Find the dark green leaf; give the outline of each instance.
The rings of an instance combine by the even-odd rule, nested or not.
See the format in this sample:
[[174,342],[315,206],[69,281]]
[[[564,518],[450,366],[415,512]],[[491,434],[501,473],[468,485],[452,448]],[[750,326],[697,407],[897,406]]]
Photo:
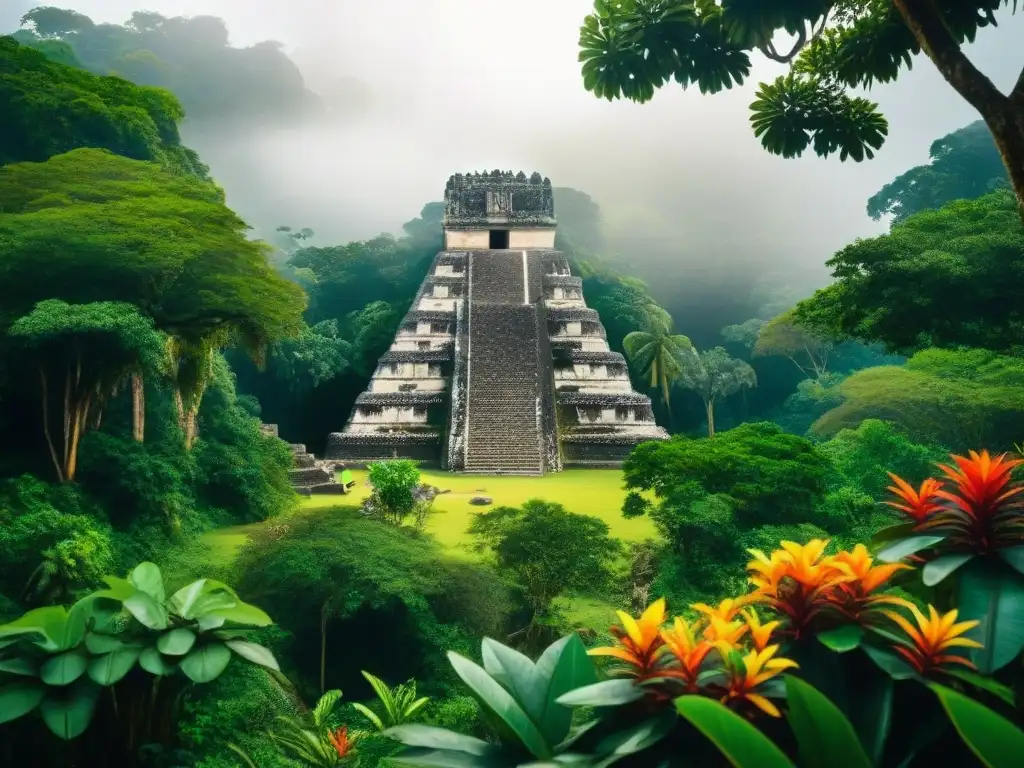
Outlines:
[[976,688],[987,692],[997,697],[1012,707],[1015,706],[1015,695],[1011,688],[993,679],[966,669],[948,668],[943,670],[945,674],[956,678]]
[[128,581],[137,589],[149,595],[158,603],[163,603],[166,597],[161,573],[159,567],[151,562],[142,562],[129,575]]
[[279,665],[271,651],[263,646],[255,643],[239,640],[229,640],[224,643],[230,650],[249,661],[262,666],[276,671],[280,671]]
[[480,646],[484,670],[507,690],[535,724],[540,725],[543,713],[545,690],[534,662],[521,653],[489,638],[485,638]]
[[983,764],[991,768],[1015,768],[1020,765],[1021,755],[1024,755],[1024,733],[1009,721],[981,704],[951,689],[933,683],[929,686],[938,696],[942,705],[963,741]]
[[40,677],[47,684],[53,686],[62,686],[69,685],[80,677],[87,669],[87,657],[84,653],[76,651],[69,651],[55,656],[47,660],[40,668]]
[[828,648],[839,653],[849,652],[859,647],[864,636],[864,629],[858,625],[850,624],[817,634],[817,639]]
[[158,603],[147,593],[138,591],[123,602],[124,606],[134,618],[149,629],[162,630],[168,626],[168,617],[167,612],[163,605]]
[[874,533],[871,537],[871,541],[876,544],[892,542],[910,537],[913,533],[916,524],[912,522],[906,522],[885,527]]
[[17,681],[0,687],[0,724],[14,720],[34,710],[44,698],[46,688],[41,682],[33,681]]
[[619,758],[642,751],[664,739],[672,730],[677,720],[675,712],[667,711],[658,716],[651,717],[625,730],[613,733],[601,740],[596,747],[597,754],[608,759],[598,763],[598,768],[611,764]]
[[442,728],[418,724],[406,724],[387,729],[383,734],[407,746],[428,748],[438,750],[447,750],[482,756],[494,751],[494,746],[474,737],[464,735]]
[[754,726],[716,700],[696,695],[688,695],[676,699],[675,706],[680,715],[688,721],[709,739],[734,768],[793,768],[793,764],[777,746]]
[[21,657],[13,657],[11,658],[0,658],[0,672],[33,677],[38,676],[39,672],[38,666],[27,658]]
[[910,665],[894,652],[867,644],[861,645],[865,652],[879,668],[888,674],[895,680],[903,680],[918,677],[917,673]]
[[941,556],[927,563],[924,567],[922,573],[922,581],[927,586],[934,586],[940,583],[958,568],[970,561],[975,556],[971,553],[949,553]]
[[76,738],[85,731],[92,719],[101,688],[90,680],[84,678],[68,688],[50,692],[40,705],[40,712],[45,723],[52,733],[65,740]]
[[93,654],[99,654],[108,653],[120,649],[126,645],[119,637],[104,634],[90,633],[85,637],[85,646],[88,651]]
[[181,660],[180,667],[183,673],[195,683],[203,683],[210,682],[220,676],[231,660],[231,651],[221,642],[211,642],[195,648]]
[[410,747],[393,756],[386,758],[389,764],[395,766],[422,766],[426,768],[496,768],[501,765],[510,768],[516,763],[495,763],[492,758],[474,755],[463,752],[415,747]]
[[600,682],[579,688],[562,695],[556,700],[559,704],[569,707],[592,706],[617,706],[639,700],[644,696],[644,690],[631,679],[614,679]]
[[157,640],[157,648],[162,654],[173,656],[182,656],[189,652],[192,648],[196,640],[196,634],[189,629],[185,628],[175,628],[161,635]]
[[566,738],[571,727],[572,711],[557,701],[561,696],[569,692],[597,682],[596,670],[578,634],[573,633],[547,649],[538,661],[537,669],[542,679],[547,680],[543,713],[539,723],[541,729],[550,744],[558,744]]
[[486,673],[484,669],[470,660],[454,652],[449,652],[448,657],[457,674],[473,692],[478,701],[511,730],[527,750],[536,757],[546,759],[551,756],[550,749],[541,733],[520,706],[505,689]]
[[1008,548],[999,550],[1000,557],[1013,567],[1018,573],[1024,574],[1024,546]]
[[115,684],[127,675],[135,665],[141,653],[142,649],[138,647],[126,647],[100,656],[94,659],[89,663],[88,672],[90,678],[95,682],[104,686],[109,686]]
[[919,535],[900,540],[882,548],[875,557],[882,562],[889,563],[895,563],[912,554],[936,545],[944,540],[944,536],[924,535]]
[[143,669],[151,674],[158,676],[165,676],[170,674],[178,667],[175,663],[166,658],[154,647],[148,647],[143,650],[139,658],[139,664]]
[[958,579],[957,607],[960,621],[979,620],[981,625],[968,635],[982,643],[984,647],[973,652],[972,658],[981,674],[991,674],[1015,659],[1024,647],[1024,577],[998,561],[990,562],[978,557],[962,571]]
[[872,768],[872,764],[865,752],[852,724],[830,700],[813,687],[790,674],[786,679],[788,710],[788,719],[798,742],[802,768]]

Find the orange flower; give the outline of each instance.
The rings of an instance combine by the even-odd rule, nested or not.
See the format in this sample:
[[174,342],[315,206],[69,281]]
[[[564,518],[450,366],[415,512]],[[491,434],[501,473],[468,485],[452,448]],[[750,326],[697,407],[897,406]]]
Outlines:
[[857,544],[852,551],[841,551],[831,559],[831,563],[835,570],[847,578],[838,582],[827,592],[826,597],[830,604],[848,618],[857,621],[864,619],[867,611],[881,604],[892,604],[906,607],[911,604],[900,598],[888,595],[871,594],[883,585],[899,570],[910,569],[910,566],[902,564],[888,564],[876,565],[864,544]]
[[979,453],[971,451],[968,458],[952,455],[956,468],[941,464],[937,465],[955,485],[954,491],[938,490],[935,495],[951,504],[944,512],[928,522],[928,528],[949,529],[960,543],[968,543],[979,549],[990,549],[1019,544],[1024,537],[1024,520],[1018,511],[1024,504],[1024,499],[1014,498],[1024,491],[1024,484],[1012,483],[1012,470],[1024,463],[1022,459],[1006,459],[1006,453],[993,457],[986,451]]
[[913,626],[905,617],[893,611],[884,611],[885,615],[892,619],[903,631],[911,642],[907,645],[897,645],[893,648],[904,657],[918,672],[923,673],[946,664],[957,664],[973,668],[973,663],[961,656],[946,652],[951,648],[957,647],[970,648],[981,648],[981,644],[976,641],[960,636],[978,625],[979,621],[975,620],[956,623],[958,611],[954,609],[943,615],[939,614],[933,606],[928,605],[929,615],[927,619],[915,605],[907,603],[918,626]]
[[703,603],[692,604],[692,608],[710,617],[716,617],[726,622],[731,622],[736,616],[740,609],[752,599],[748,594],[737,598],[727,598],[721,601],[717,607],[712,607]]
[[708,616],[708,624],[703,633],[704,638],[711,642],[724,642],[730,645],[735,645],[747,631],[747,626],[740,621],[735,620],[740,608],[751,601],[751,596],[747,595],[736,598],[727,598],[721,601],[716,608],[702,603],[692,604],[692,608]]
[[343,759],[353,751],[354,745],[354,740],[348,738],[347,727],[341,727],[329,733],[328,736],[329,741],[335,750],[339,759]]
[[752,574],[749,580],[756,588],[752,599],[767,603],[789,617],[789,630],[798,635],[826,604],[823,593],[837,584],[850,578],[835,568],[832,558],[823,556],[828,541],[815,539],[802,546],[790,541],[781,542],[782,549],[774,551],[770,558],[758,550],[749,550],[755,559],[747,565]]
[[714,647],[710,641],[703,639],[697,641],[694,630],[698,623],[690,625],[677,616],[672,630],[662,630],[661,635],[666,647],[678,664],[678,668],[673,667],[662,671],[663,675],[684,680],[688,691],[693,692],[697,690],[697,679],[701,666],[708,654]]
[[911,485],[893,473],[887,473],[896,485],[887,488],[905,503],[890,501],[884,503],[902,512],[912,519],[915,524],[920,524],[924,522],[936,512],[942,509],[942,505],[936,502],[938,492],[942,487],[941,483],[933,478],[929,478],[923,481],[919,490],[915,490]]
[[621,671],[630,676],[642,677],[649,675],[654,671],[665,648],[660,629],[665,620],[666,608],[664,599],[659,599],[645,610],[638,620],[621,611],[617,612],[622,627],[612,627],[611,631],[616,640],[616,646],[593,648],[588,653],[594,656],[610,656],[625,662],[630,667]]
[[762,693],[757,690],[759,686],[786,670],[798,666],[795,661],[783,658],[774,658],[780,646],[772,645],[760,650],[751,651],[742,657],[742,664],[729,664],[730,677],[726,694],[720,699],[724,703],[739,700],[747,701],[773,717],[779,717],[780,713],[777,707]]
[[748,611],[744,611],[743,614],[754,648],[758,651],[762,651],[768,646],[773,632],[780,623],[779,621],[770,621],[762,625],[759,618],[753,610]]

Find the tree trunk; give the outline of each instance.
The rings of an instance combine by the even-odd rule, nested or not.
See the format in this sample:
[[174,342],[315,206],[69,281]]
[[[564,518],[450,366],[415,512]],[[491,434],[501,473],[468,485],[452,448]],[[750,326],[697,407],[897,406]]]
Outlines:
[[49,452],[55,468],[59,482],[63,483],[65,480],[62,466],[54,446],[49,427],[48,387],[46,374],[44,368],[40,365],[39,372],[41,386],[43,429]]
[[708,437],[710,438],[714,437],[715,432],[714,417],[714,400],[705,401],[708,429]]
[[976,109],[989,127],[1007,170],[1024,221],[1024,70],[1020,75],[1010,95],[1005,95],[966,57],[935,6],[933,0],[893,0],[894,5],[923,51],[933,62],[946,81],[969,103]]
[[144,381],[141,373],[133,373],[131,377],[132,393],[132,425],[133,439],[140,443],[144,441],[145,405],[144,390]]

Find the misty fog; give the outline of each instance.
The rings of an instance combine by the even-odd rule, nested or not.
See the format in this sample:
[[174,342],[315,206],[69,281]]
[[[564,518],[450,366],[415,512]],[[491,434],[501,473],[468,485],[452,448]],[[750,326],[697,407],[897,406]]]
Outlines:
[[[753,78],[742,88],[710,97],[666,85],[649,105],[601,101],[584,90],[576,58],[578,29],[592,0],[293,0],[65,0],[53,4],[83,12],[98,22],[121,23],[142,7],[168,16],[206,14],[225,18],[235,46],[277,39],[303,72],[307,87],[323,96],[329,115],[301,121],[286,129],[249,125],[225,129],[185,122],[184,140],[199,151],[229,195],[229,203],[263,235],[279,223],[316,230],[315,244],[330,244],[396,230],[428,201],[439,199],[450,173],[497,168],[542,172],[556,184],[586,191],[602,205],[610,244],[650,281],[666,268],[675,280],[732,280],[773,273],[794,286],[819,285],[828,280],[823,261],[852,239],[882,231],[887,224],[868,219],[865,200],[899,173],[926,160],[929,142],[978,118],[923,57],[898,82],[871,91],[890,121],[890,136],[876,159],[859,164],[817,159],[784,160],[764,152],[748,126],[748,106],[758,83],[785,70],[756,56]],[[983,29],[967,54],[1005,90],[1020,72],[1024,17],[1003,12],[999,29]],[[3,0],[0,27],[9,32],[35,0]]]

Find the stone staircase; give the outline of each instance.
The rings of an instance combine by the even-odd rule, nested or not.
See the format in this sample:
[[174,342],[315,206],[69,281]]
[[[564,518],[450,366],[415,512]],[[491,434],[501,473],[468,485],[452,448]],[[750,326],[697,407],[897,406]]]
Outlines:
[[534,475],[543,473],[539,413],[538,309],[533,303],[525,304],[522,254],[518,251],[473,253],[470,262],[471,300],[470,304],[467,444],[466,473]]

